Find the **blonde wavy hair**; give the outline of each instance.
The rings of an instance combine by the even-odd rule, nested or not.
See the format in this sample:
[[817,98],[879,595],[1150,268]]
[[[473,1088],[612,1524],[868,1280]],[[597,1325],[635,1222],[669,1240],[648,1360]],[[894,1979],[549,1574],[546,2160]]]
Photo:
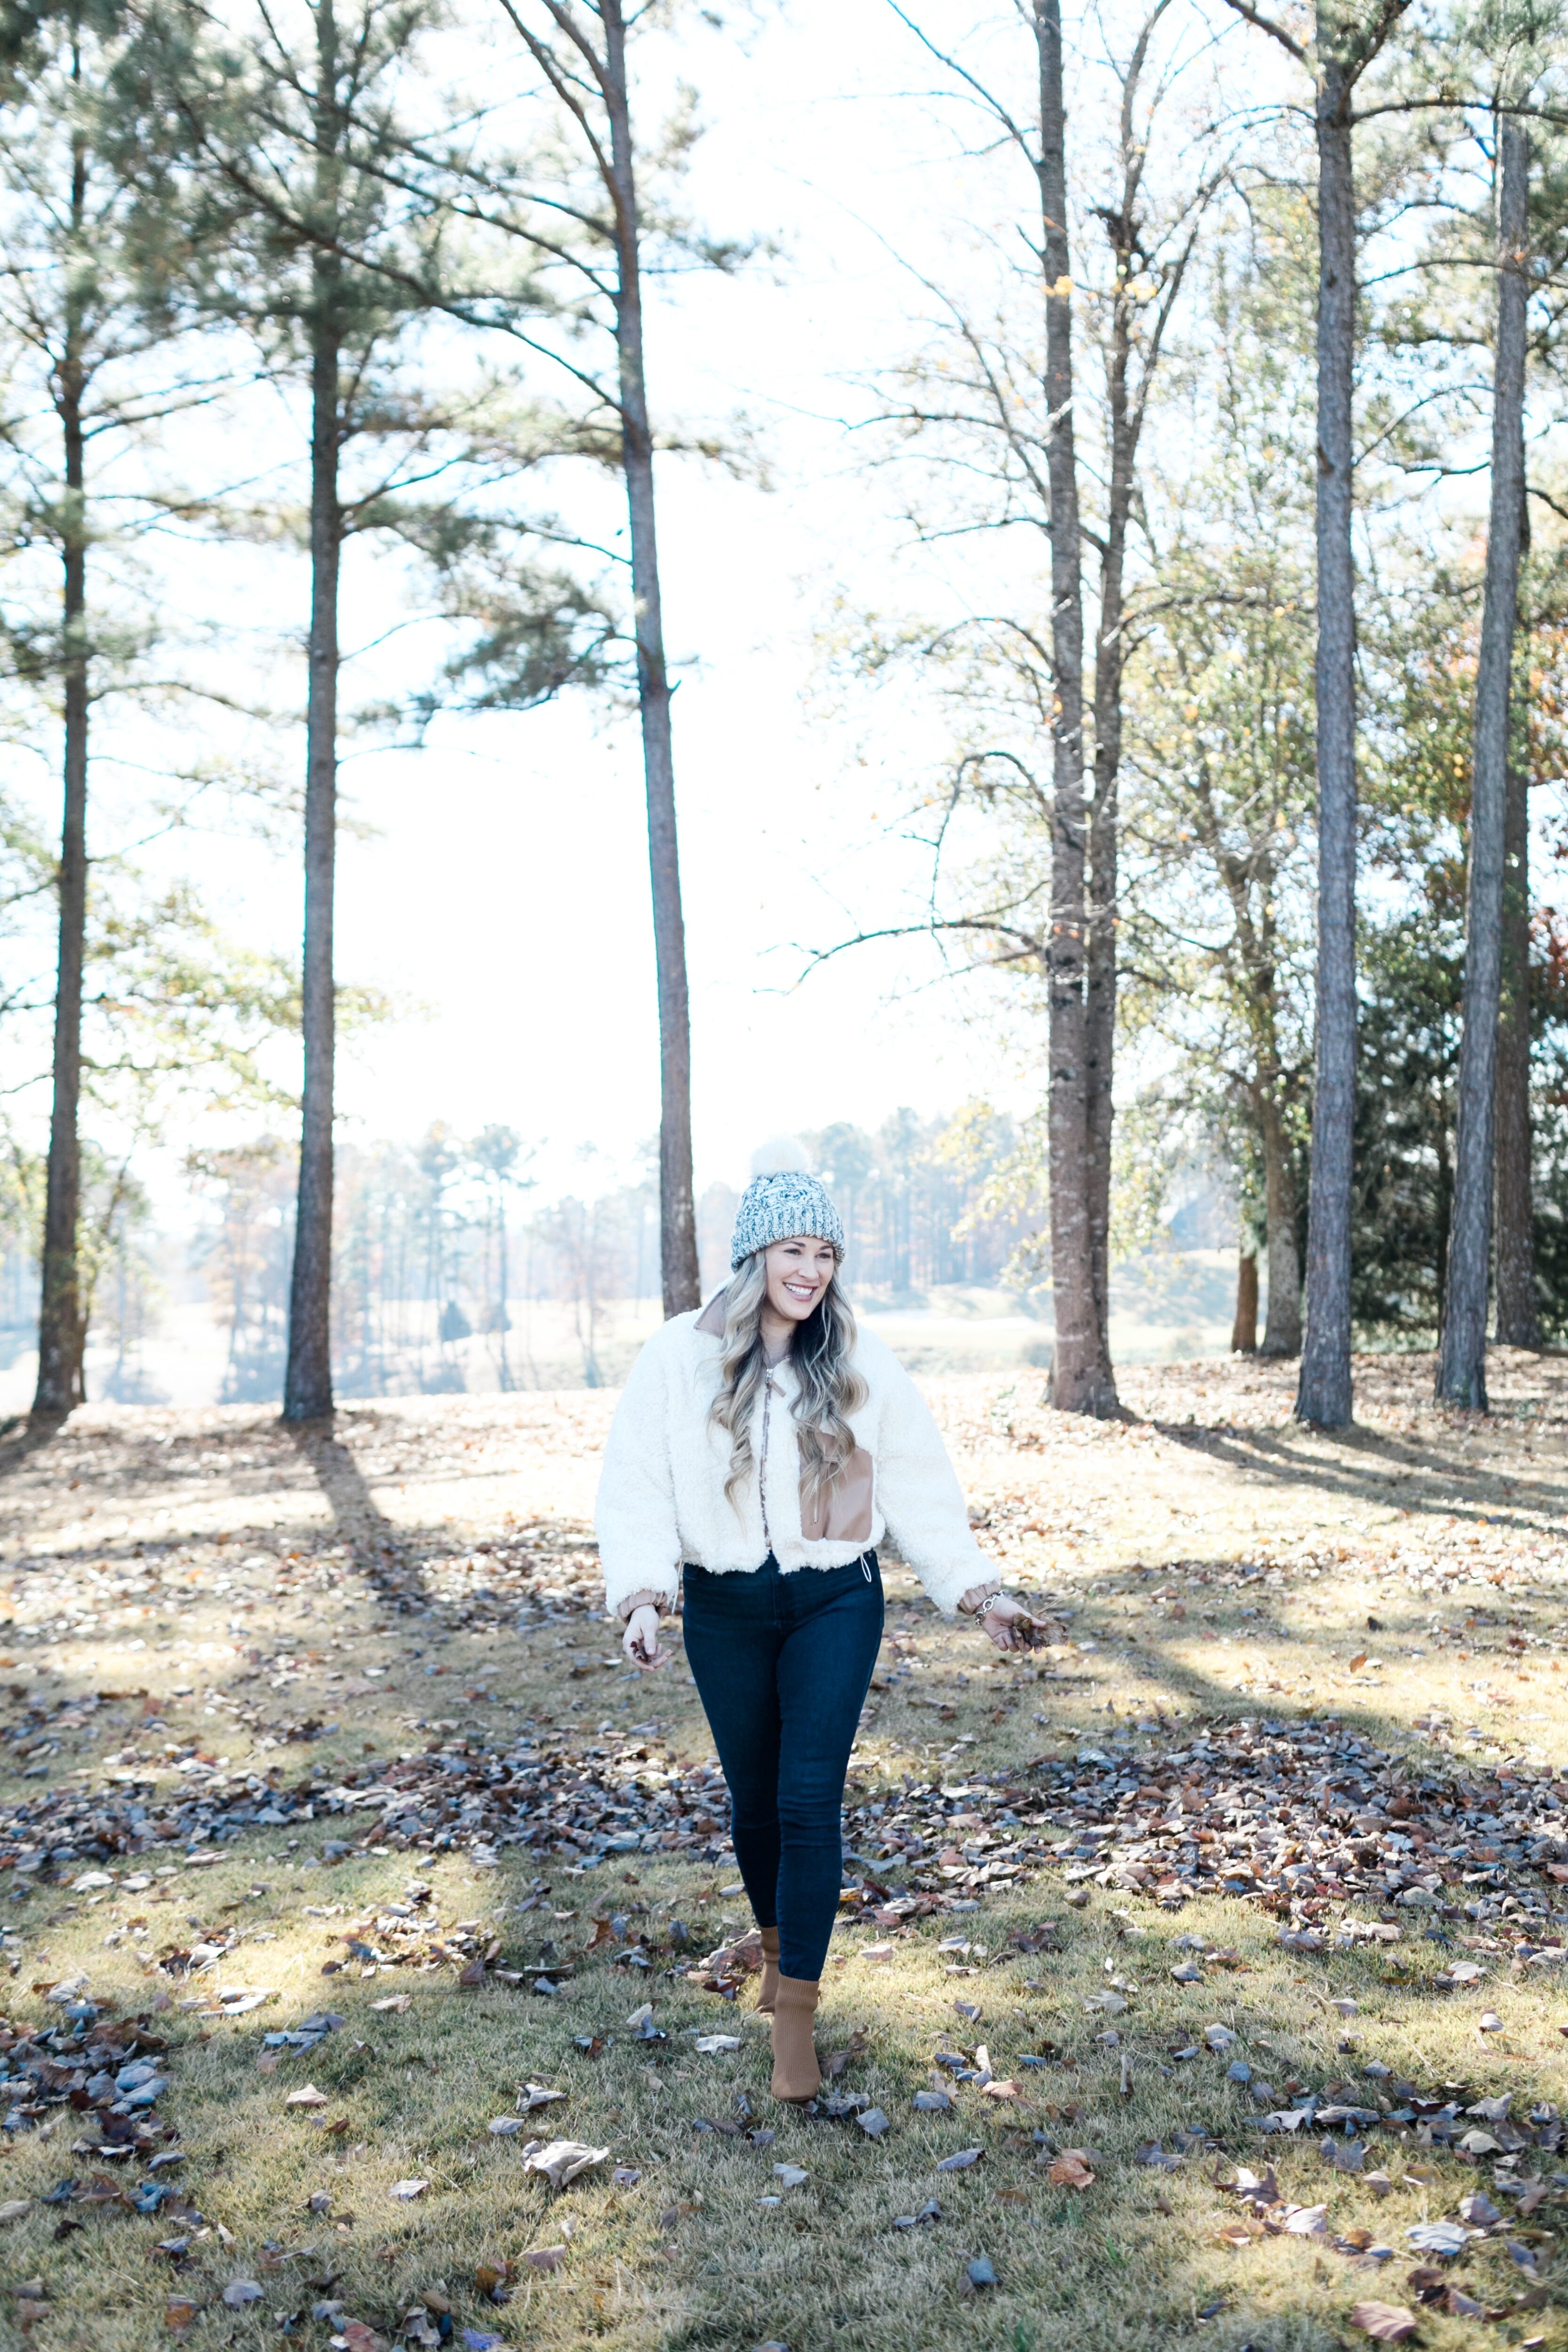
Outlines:
[[[831,1493],[847,1466],[857,1443],[847,1417],[865,1404],[869,1391],[851,1362],[857,1334],[856,1321],[836,1271],[812,1314],[795,1328],[790,1352],[798,1381],[793,1410],[803,1468],[803,1500],[809,1507]],[[768,1369],[760,1324],[766,1297],[766,1252],[759,1249],[745,1259],[732,1276],[724,1296],[724,1326],[720,1363],[721,1384],[709,1419],[728,1433],[732,1443],[725,1493],[732,1504],[753,1467],[751,1429]]]

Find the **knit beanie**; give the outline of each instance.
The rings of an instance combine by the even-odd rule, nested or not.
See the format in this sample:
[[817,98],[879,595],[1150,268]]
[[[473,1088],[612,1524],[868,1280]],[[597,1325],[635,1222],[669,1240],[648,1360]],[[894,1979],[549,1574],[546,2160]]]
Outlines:
[[845,1234],[839,1215],[822,1183],[808,1171],[805,1151],[798,1143],[781,1139],[762,1148],[752,1158],[752,1180],[741,1198],[731,1240],[731,1267],[737,1269],[747,1257],[776,1242],[807,1235],[830,1242],[838,1259],[845,1254]]

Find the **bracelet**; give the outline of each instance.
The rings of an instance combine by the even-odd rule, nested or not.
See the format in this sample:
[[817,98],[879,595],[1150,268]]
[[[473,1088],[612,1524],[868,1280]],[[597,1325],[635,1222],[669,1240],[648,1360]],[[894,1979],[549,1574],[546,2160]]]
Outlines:
[[970,1588],[959,1601],[957,1606],[960,1613],[977,1615],[984,1613],[1001,1594],[1002,1587],[999,1583],[990,1586],[981,1585]]

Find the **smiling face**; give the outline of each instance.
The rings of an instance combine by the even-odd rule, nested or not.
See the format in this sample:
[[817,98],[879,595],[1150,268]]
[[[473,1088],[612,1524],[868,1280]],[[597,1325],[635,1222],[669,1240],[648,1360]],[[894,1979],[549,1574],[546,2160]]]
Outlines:
[[784,1324],[799,1324],[811,1315],[828,1288],[837,1264],[831,1243],[806,1235],[772,1244],[764,1254],[768,1307]]

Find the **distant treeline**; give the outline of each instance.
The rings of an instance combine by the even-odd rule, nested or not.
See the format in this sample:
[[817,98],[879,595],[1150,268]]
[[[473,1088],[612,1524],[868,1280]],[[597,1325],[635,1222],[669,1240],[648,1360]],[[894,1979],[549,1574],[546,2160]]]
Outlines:
[[[661,1296],[657,1173],[631,1182],[598,1180],[590,1152],[579,1189],[536,1207],[530,1147],[510,1129],[493,1126],[467,1139],[438,1123],[415,1146],[389,1143],[339,1150],[333,1276],[333,1377],[344,1394],[441,1393],[470,1385],[477,1340],[495,1384],[504,1390],[540,1384],[517,1311],[523,1301],[564,1308],[572,1353],[595,1385],[608,1320]],[[830,1183],[845,1221],[850,1287],[880,1302],[917,1302],[939,1286],[1030,1286],[1037,1271],[1028,1249],[1043,1212],[1016,1179],[1021,1137],[1007,1118],[973,1109],[928,1120],[901,1109],[873,1132],[841,1123],[801,1137],[810,1160]],[[189,1245],[191,1263],[226,1335],[226,1402],[279,1397],[286,1353],[297,1164],[291,1147],[267,1137],[193,1160],[189,1173],[205,1212]],[[169,1259],[144,1200],[116,1202],[98,1276],[103,1326],[134,1340],[156,1317],[154,1263]],[[31,1332],[37,1299],[37,1233],[21,1193],[0,1225],[0,1316],[17,1341]],[[705,1296],[725,1281],[737,1192],[714,1182],[699,1198],[699,1234]]]

